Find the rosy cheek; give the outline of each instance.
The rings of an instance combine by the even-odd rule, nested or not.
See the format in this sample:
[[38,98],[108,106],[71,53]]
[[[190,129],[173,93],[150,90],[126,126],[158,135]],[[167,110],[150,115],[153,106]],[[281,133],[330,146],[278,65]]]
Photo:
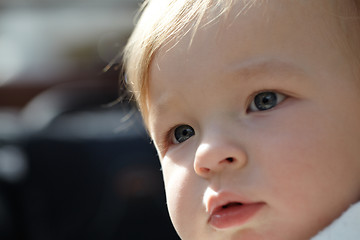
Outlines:
[[168,212],[169,210],[170,217],[176,229],[179,230],[179,226],[182,226],[182,219],[184,218],[185,214],[184,210],[186,209],[186,205],[190,202],[185,197],[190,194],[186,194],[187,187],[184,183],[182,177],[177,174],[173,172],[168,172],[163,169],[164,175],[164,180],[166,193]]
[[202,207],[202,197],[201,193],[203,193],[205,189],[201,189],[201,185],[192,168],[190,169],[186,166],[164,161],[162,168],[163,172],[165,187],[167,199],[167,204],[170,216],[175,226],[178,230],[183,231],[188,230],[189,226],[189,221],[196,213],[201,211]]

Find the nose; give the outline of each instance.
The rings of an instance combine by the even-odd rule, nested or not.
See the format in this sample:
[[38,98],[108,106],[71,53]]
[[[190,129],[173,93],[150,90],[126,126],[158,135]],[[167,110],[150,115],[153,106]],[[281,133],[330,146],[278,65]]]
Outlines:
[[235,140],[226,139],[225,137],[220,134],[216,134],[203,139],[198,147],[196,151],[194,163],[194,169],[196,174],[204,178],[207,178],[217,173],[227,170],[236,169],[240,169],[246,166],[248,159],[247,153],[240,143]]

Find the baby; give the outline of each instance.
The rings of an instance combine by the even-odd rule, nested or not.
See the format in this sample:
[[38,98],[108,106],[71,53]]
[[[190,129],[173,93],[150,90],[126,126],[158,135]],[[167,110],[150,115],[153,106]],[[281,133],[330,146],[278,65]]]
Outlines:
[[[150,0],[144,4],[143,12],[124,52],[125,68],[128,84],[137,101],[148,131],[156,146],[162,167],[170,217],[181,239],[248,240],[309,240],[323,230],[315,239],[325,239],[342,214],[353,204],[354,211],[358,211],[360,198],[360,17],[360,2],[353,0],[169,0]],[[345,225],[351,225],[351,220],[345,219]],[[352,239],[342,235],[339,239]]]

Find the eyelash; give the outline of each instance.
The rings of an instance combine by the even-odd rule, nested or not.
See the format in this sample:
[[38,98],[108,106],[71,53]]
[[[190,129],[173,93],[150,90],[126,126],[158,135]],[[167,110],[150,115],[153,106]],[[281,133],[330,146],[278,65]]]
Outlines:
[[[246,112],[249,113],[261,111],[267,111],[275,107],[282,102],[288,97],[287,95],[274,90],[263,90],[253,94],[250,96],[246,106],[248,106]],[[276,94],[276,105],[273,106],[268,109],[260,110],[256,110],[250,109],[254,107],[255,102],[255,98],[261,94],[265,94],[267,93],[272,93]],[[195,130],[189,125],[187,124],[179,124],[172,128],[164,134],[163,139],[162,137],[163,140],[160,146],[159,146],[162,151],[166,152],[169,146],[174,145],[176,145],[182,143],[182,142],[175,143],[174,141],[175,135],[175,130],[182,126],[188,126],[193,129],[194,133],[194,134],[190,136],[189,138],[190,138],[194,135],[195,135]]]
[[[288,97],[287,95],[275,90],[263,90],[253,94],[250,96],[246,106],[248,106],[246,111],[247,113],[263,111],[267,111],[278,106],[281,103]],[[256,97],[259,96],[260,98],[261,94],[263,98],[264,97],[262,100],[264,100],[264,99],[268,101],[274,100],[276,101],[275,105],[265,109],[260,110],[262,109],[257,108],[256,103]],[[265,98],[265,94],[273,94],[272,99],[266,98]],[[263,104],[267,104],[266,102],[262,102]],[[256,108],[258,109],[253,109]]]
[[172,140],[174,137],[174,131],[178,126],[182,126],[180,125],[178,125],[172,128],[168,131],[163,134],[160,139],[161,139],[160,144],[158,144],[158,147],[160,151],[161,155],[165,155],[163,154],[168,150],[169,146],[174,145],[173,140]]

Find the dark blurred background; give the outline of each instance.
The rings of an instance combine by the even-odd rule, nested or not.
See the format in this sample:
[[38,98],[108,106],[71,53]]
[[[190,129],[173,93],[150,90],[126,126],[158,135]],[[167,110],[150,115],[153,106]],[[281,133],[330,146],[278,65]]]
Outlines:
[[[0,240],[28,240],[99,239],[103,240],[124,239],[178,239],[168,217],[160,168],[155,151],[144,129],[140,116],[132,102],[125,98],[120,83],[121,57],[118,56],[133,28],[133,20],[141,0],[0,0]],[[116,100],[123,97],[122,103]]]

